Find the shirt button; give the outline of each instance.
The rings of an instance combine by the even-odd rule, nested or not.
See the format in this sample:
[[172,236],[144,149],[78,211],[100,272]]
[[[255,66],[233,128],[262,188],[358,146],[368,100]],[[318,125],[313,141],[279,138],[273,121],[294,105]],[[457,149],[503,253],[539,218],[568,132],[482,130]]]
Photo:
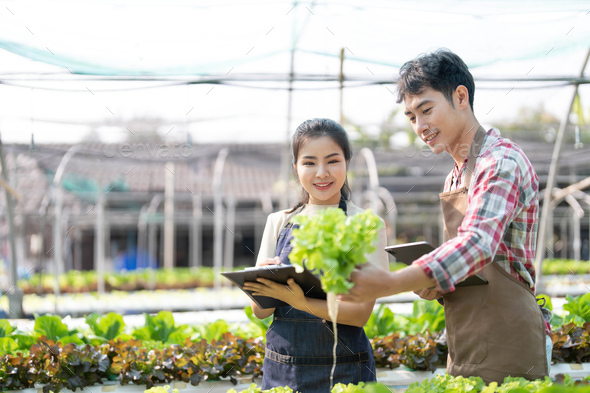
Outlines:
[[322,323],[326,323],[326,320],[324,319],[322,319]]

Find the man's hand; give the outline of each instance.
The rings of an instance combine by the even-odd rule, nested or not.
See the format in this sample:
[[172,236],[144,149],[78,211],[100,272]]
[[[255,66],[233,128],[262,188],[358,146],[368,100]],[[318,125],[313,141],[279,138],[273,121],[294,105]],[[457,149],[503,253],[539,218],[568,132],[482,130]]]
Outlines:
[[435,287],[435,282],[427,276],[419,266],[412,265],[394,272],[387,271],[368,263],[356,269],[351,276],[351,281],[355,284],[348,294],[339,297],[342,301],[361,302],[372,301],[379,297],[394,295],[398,293],[413,291],[419,295],[423,290],[425,295],[432,298],[428,300],[436,299],[442,295]]
[[424,289],[416,291],[413,292],[422,298],[422,299],[429,300],[434,300],[438,299],[443,296],[442,292],[435,288],[427,288],[429,289]]
[[396,293],[392,275],[387,271],[367,262],[353,271],[350,279],[354,283],[354,287],[350,290],[348,294],[340,295],[339,298],[342,301],[358,302],[357,303],[373,301],[378,297],[385,296]]

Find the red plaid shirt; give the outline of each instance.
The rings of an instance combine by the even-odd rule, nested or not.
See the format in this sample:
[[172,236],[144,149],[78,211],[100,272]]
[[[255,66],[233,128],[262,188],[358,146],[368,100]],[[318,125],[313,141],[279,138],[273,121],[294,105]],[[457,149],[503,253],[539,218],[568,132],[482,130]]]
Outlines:
[[[447,241],[437,249],[414,262],[422,268],[426,274],[436,282],[438,289],[445,293],[453,291],[456,283],[478,272],[494,260],[510,274],[535,290],[535,272],[534,265],[538,220],[538,178],[529,160],[518,146],[509,140],[502,138],[498,130],[492,128],[487,133],[477,160],[468,193],[468,204],[464,220],[460,226],[456,237]],[[456,164],[445,183],[445,191],[450,191],[461,186],[464,182],[467,158],[460,169]],[[452,181],[459,178],[459,182]]]

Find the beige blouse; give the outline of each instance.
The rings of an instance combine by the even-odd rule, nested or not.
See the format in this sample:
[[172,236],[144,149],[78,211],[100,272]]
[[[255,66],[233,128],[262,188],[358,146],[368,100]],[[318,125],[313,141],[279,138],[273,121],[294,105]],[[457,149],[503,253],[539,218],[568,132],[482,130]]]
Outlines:
[[[267,219],[257,260],[257,265],[264,260],[268,258],[274,258],[276,251],[276,246],[280,230],[297,214],[312,215],[323,209],[330,207],[338,207],[338,205],[324,205],[306,204],[301,210],[301,208],[292,213],[287,213],[288,210],[284,210],[270,214]],[[383,250],[387,244],[387,239],[385,225],[378,232],[378,241],[376,247],[376,251],[367,256],[367,261],[386,270],[389,270],[389,260],[387,252]],[[355,205],[351,201],[347,201],[347,214],[351,216],[365,211]]]

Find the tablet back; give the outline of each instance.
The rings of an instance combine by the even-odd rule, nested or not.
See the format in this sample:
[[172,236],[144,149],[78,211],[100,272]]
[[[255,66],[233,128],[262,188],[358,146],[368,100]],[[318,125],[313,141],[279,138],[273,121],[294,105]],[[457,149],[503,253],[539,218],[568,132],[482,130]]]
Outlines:
[[251,268],[239,271],[229,272],[222,272],[221,274],[236,284],[241,289],[261,308],[270,308],[282,306],[286,306],[287,303],[270,297],[260,296],[252,296],[251,291],[247,291],[243,289],[244,282],[255,282],[257,277],[263,277],[281,284],[287,285],[287,280],[292,277],[297,284],[301,286],[305,296],[320,299],[326,299],[326,294],[321,288],[321,283],[318,277],[307,269],[300,273],[296,272],[295,267],[279,265],[280,266],[265,266],[257,268]]

